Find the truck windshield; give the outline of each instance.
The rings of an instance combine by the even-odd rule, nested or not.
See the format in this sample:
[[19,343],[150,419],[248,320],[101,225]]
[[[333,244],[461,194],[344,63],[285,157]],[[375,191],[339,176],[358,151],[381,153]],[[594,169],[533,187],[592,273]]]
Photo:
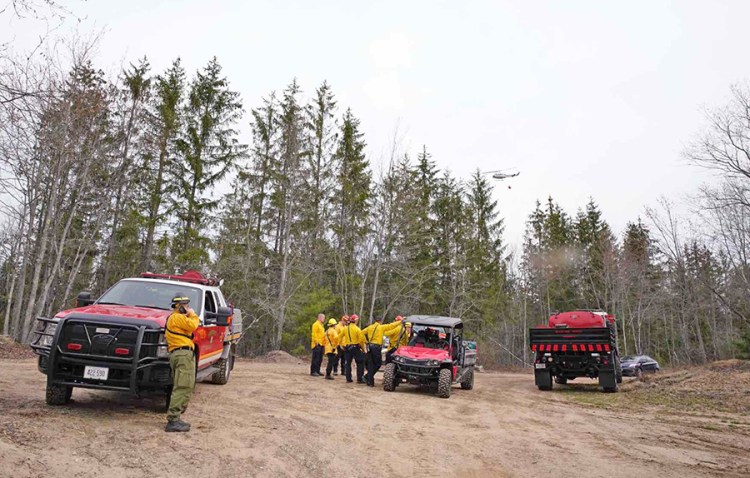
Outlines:
[[112,304],[143,307],[170,310],[172,297],[185,296],[190,298],[190,305],[199,315],[202,307],[202,294],[200,289],[186,285],[161,283],[148,280],[124,280],[117,283],[100,297],[96,302],[102,304]]

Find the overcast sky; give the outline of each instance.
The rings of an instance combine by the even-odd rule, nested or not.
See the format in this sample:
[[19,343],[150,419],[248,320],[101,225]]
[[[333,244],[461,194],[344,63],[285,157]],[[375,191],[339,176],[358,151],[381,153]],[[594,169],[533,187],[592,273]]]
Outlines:
[[[297,78],[308,95],[325,79],[331,84],[342,107],[349,106],[361,120],[374,170],[387,155],[395,130],[399,131],[404,149],[414,153],[425,143],[438,166],[466,179],[477,167],[483,171],[516,167],[521,176],[496,185],[495,195],[506,224],[505,241],[518,245],[535,202],[550,195],[572,214],[593,196],[618,235],[662,194],[679,203],[710,178],[705,171],[686,165],[680,152],[704,125],[703,108],[724,104],[731,84],[744,81],[748,74],[746,29],[750,10],[748,1],[455,1],[166,1],[162,0],[88,1],[62,0],[83,21],[68,21],[55,33],[104,31],[97,58],[101,67],[114,72],[122,64],[146,55],[157,72],[179,55],[189,72],[204,65],[216,55],[235,89],[241,93],[247,111],[258,105],[261,97]],[[16,48],[30,45],[40,25],[4,18],[2,38],[12,35]]]

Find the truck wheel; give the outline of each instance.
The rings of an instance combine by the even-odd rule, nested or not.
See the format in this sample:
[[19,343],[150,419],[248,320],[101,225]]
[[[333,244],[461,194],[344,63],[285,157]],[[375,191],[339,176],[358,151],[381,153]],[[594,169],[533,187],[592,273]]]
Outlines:
[[229,357],[225,359],[220,359],[217,364],[218,366],[218,371],[214,373],[211,377],[211,382],[215,384],[223,385],[228,383],[234,357],[230,353]]
[[46,389],[46,403],[49,405],[63,405],[68,404],[70,400],[72,395],[72,387],[67,386],[55,385],[48,385]]
[[548,391],[552,390],[553,386],[552,373],[548,370],[535,370],[535,383],[540,391]]
[[616,378],[617,383],[620,384],[623,382],[623,377],[620,359],[619,354],[615,353],[614,357],[614,361]]
[[641,380],[643,379],[643,371],[640,367],[635,370],[635,375],[636,379]]
[[602,391],[606,393],[614,393],[618,391],[618,387],[615,372],[608,373],[599,373],[599,383],[602,388]]
[[396,376],[397,376],[395,363],[389,363],[384,367],[383,376],[383,389],[386,391],[391,392],[395,390],[396,386]]
[[449,368],[445,368],[440,370],[439,374],[437,392],[437,396],[441,398],[449,398],[451,393],[452,377],[452,372]]
[[460,385],[462,389],[467,390],[471,390],[473,389],[474,381],[474,372],[473,367],[466,375]]
[[567,384],[568,379],[564,377],[556,376],[554,380],[556,384]]

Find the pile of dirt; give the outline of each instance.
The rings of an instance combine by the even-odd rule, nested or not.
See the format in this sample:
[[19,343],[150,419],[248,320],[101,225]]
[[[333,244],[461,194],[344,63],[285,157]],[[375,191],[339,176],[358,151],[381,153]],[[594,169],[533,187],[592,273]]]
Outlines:
[[0,358],[7,359],[22,359],[33,358],[35,355],[29,347],[21,344],[6,336],[0,336]]
[[272,351],[262,356],[257,357],[253,358],[253,362],[266,363],[273,363],[296,364],[301,364],[303,363],[301,359],[293,356],[286,352],[278,350],[280,351]]

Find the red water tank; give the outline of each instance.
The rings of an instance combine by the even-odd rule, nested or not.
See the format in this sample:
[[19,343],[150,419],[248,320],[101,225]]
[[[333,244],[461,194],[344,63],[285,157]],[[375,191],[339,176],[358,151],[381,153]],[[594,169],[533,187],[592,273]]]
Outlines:
[[576,311],[563,312],[550,316],[549,321],[549,327],[556,328],[564,327],[571,328],[607,327],[607,322],[614,322],[614,316],[610,315],[605,312],[601,311],[575,310]]

